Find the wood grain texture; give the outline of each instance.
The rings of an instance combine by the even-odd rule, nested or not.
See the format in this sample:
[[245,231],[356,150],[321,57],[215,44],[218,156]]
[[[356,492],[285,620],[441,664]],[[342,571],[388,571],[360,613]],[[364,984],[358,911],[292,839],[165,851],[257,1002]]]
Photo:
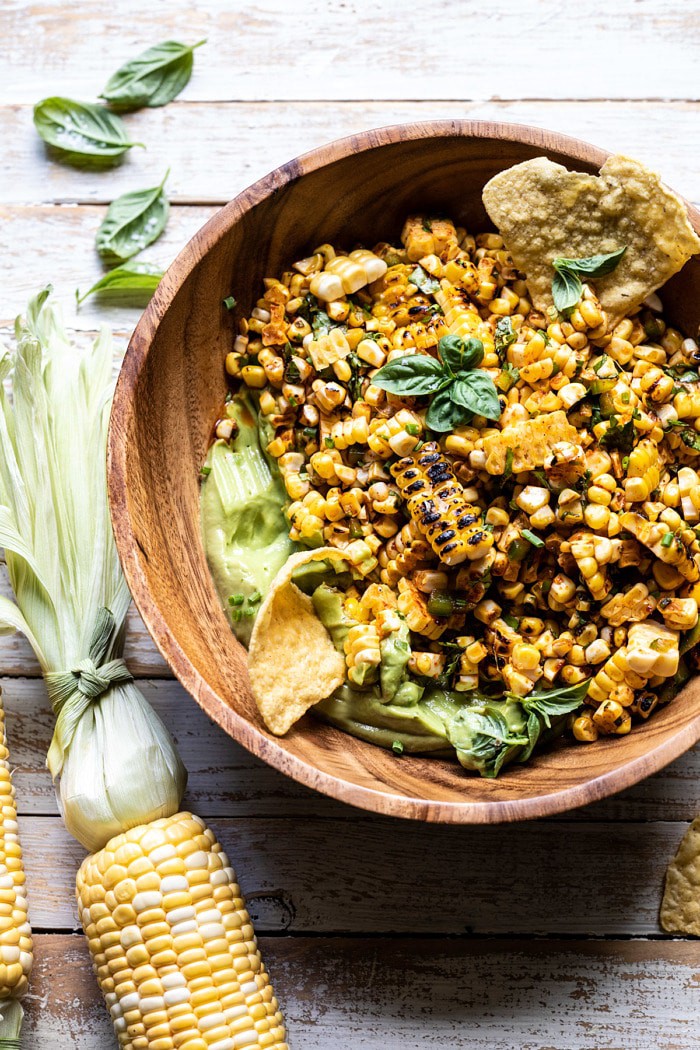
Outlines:
[[[207,817],[280,817],[302,819],[314,817],[357,818],[357,812],[298,783],[271,768],[236,743],[196,705],[177,681],[141,679],[138,686],[168,727],[188,767],[189,781],[183,805]],[[56,816],[55,795],[45,761],[54,723],[42,681],[29,678],[1,678],[20,815]],[[616,796],[600,801],[558,819],[604,822],[692,821],[700,804],[700,747],[696,747],[655,776]],[[9,639],[0,638],[0,668],[6,671],[5,652]]]
[[[394,941],[382,938],[260,938],[260,945],[287,1020],[290,1046],[296,1050],[357,1050],[434,1050],[439,1046],[476,1050],[596,1050],[690,1050],[696,1043],[699,943],[616,941],[556,944],[518,940],[485,942],[469,938],[448,941],[443,938]],[[88,954],[82,936],[45,935],[36,937],[36,960],[32,990],[25,1003],[27,1015],[21,1050],[114,1050],[114,1036],[89,966]]]
[[92,98],[101,90],[110,73],[149,44],[170,37],[192,43],[206,37],[209,43],[196,54],[195,74],[183,97],[198,100],[264,99],[469,98],[688,98],[699,89],[693,57],[700,43],[700,24],[696,0],[668,0],[661,8],[656,0],[596,0],[564,5],[558,0],[523,3],[518,0],[493,0],[487,5],[471,0],[456,5],[450,0],[437,0],[407,9],[402,0],[384,0],[380,8],[360,0],[330,6],[322,0],[260,0],[254,5],[246,0],[174,0],[143,5],[135,0],[122,0],[111,8],[95,0],[71,6],[57,0],[26,4],[23,0],[5,0],[0,10],[0,39],[11,41],[0,99],[11,102],[33,102],[46,93]]
[[[700,683],[690,683],[678,704],[660,711],[640,732],[580,748],[560,747],[522,767],[509,769],[495,782],[465,779],[451,763],[406,755],[402,760],[307,717],[282,739],[273,738],[263,727],[250,692],[244,650],[231,635],[206,566],[199,533],[198,473],[226,387],[221,363],[231,341],[232,319],[220,305],[232,288],[244,313],[255,302],[263,275],[279,273],[312,243],[368,243],[396,235],[406,214],[425,208],[448,214],[470,229],[485,226],[480,189],[495,172],[539,153],[595,172],[605,156],[591,147],[560,136],[514,126],[447,122],[400,126],[347,139],[290,163],[238,196],[200,231],[167,273],[132,338],[117,387],[110,431],[109,482],[115,534],[127,580],[146,624],[175,673],[212,718],[244,746],[299,781],[342,800],[377,812],[445,822],[493,822],[552,814],[598,799],[639,781],[688,749],[700,738]],[[669,319],[684,326],[684,310],[692,309],[700,286],[700,269],[691,263],[664,290]],[[700,230],[700,213],[690,211]]]
[[[236,868],[257,931],[280,933],[361,933],[521,935],[528,934],[567,936],[661,935],[658,913],[664,871],[688,825],[670,822],[608,824],[559,821],[504,826],[452,827],[367,817],[346,811],[342,816],[292,821],[281,816],[245,820],[218,816],[209,821]],[[38,928],[70,930],[80,927],[74,900],[74,877],[85,850],[52,818],[20,816],[20,831],[25,852],[31,921]]]
[[565,102],[466,101],[310,102],[179,103],[162,108],[146,109],[128,116],[129,127],[135,137],[147,144],[147,150],[132,150],[118,167],[102,173],[79,170],[51,159],[34,128],[30,106],[0,105],[0,135],[6,145],[0,156],[0,203],[106,203],[122,192],[158,183],[169,166],[171,170],[167,185],[171,201],[181,204],[223,203],[275,167],[322,143],[377,127],[419,120],[441,119],[506,121],[523,123],[575,135],[610,151],[631,154],[659,171],[669,183],[691,200],[700,201],[700,139],[696,133],[700,104],[683,102]]

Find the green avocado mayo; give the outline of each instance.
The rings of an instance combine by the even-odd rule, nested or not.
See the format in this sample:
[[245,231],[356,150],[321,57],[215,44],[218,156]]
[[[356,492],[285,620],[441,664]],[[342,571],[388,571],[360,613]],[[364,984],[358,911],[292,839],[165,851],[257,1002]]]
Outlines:
[[295,548],[288,535],[288,528],[283,509],[287,500],[285,490],[275,466],[268,461],[261,448],[255,411],[246,397],[236,397],[227,407],[229,416],[235,419],[240,429],[232,445],[218,440],[210,448],[205,465],[200,497],[200,521],[206,556],[218,594],[236,635],[244,644],[248,643],[257,610],[273,579]]

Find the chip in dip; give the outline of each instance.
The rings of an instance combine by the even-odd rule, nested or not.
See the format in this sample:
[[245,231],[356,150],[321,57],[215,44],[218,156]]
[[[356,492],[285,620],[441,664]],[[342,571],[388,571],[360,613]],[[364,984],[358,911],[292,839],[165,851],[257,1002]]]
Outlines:
[[569,170],[541,156],[512,167],[493,177],[484,187],[483,198],[487,212],[501,234],[519,270],[525,272],[534,305],[544,311],[552,305],[553,259],[583,259],[627,249],[612,273],[597,279],[594,288],[612,326],[678,271],[692,255],[700,251],[700,240],[690,224],[685,203],[662,183],[657,175],[636,161],[618,154],[606,160],[598,176]]
[[680,843],[678,850],[667,871],[665,887],[660,916],[661,924],[666,931],[684,933],[700,936],[700,815],[693,822]]
[[313,562],[325,562],[340,571],[347,568],[341,551],[335,548],[319,548],[290,556],[276,576],[261,607],[250,639],[248,665],[253,694],[265,724],[275,735],[284,735],[311,707],[332,694],[345,680],[346,663],[343,654],[337,650],[328,632],[315,612],[312,600],[295,585],[292,578],[296,570]]

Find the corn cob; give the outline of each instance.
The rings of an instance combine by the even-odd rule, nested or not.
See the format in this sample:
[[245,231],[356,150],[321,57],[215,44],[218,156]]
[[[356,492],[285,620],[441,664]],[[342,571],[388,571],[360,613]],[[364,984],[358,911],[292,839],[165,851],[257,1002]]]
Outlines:
[[33,960],[33,947],[25,894],[25,877],[18,833],[14,787],[12,783],[5,729],[4,709],[0,698],[0,793],[2,800],[0,835],[0,1045],[16,1045],[10,1041],[18,1037],[23,1014],[20,1004],[10,1006],[26,993]]
[[473,560],[481,557],[493,546],[493,534],[483,527],[480,508],[467,503],[462,487],[455,477],[448,463],[435,442],[424,443],[420,450],[394,463],[390,469],[398,484],[411,516],[427,539],[436,555],[448,565],[457,565],[466,559]]
[[234,873],[214,835],[199,818],[184,812],[132,829],[111,839],[101,851],[86,858],[77,875],[77,899],[97,978],[111,1014],[119,1044],[123,1050],[233,1050],[256,1047],[286,1050],[283,1022]]
[[568,422],[565,411],[557,410],[504,427],[502,431],[488,436],[484,438],[484,449],[487,455],[486,469],[490,474],[501,475],[505,472],[508,449],[513,451],[513,460],[511,468],[514,473],[531,470],[544,465],[546,460],[551,456],[556,446],[564,442],[574,446],[578,445],[579,436],[577,430]]
[[[620,525],[630,532],[661,561],[668,565],[672,565],[688,582],[696,582],[700,577],[700,571],[696,562],[689,554],[681,538],[670,531],[663,521],[651,522],[634,512],[627,512],[620,515]],[[673,539],[666,545],[666,535],[671,535]]]
[[597,703],[610,699],[627,706],[632,702],[634,695],[633,690],[643,689],[646,685],[647,679],[633,670],[629,663],[627,647],[620,647],[605,663],[592,680],[589,686],[587,696],[593,701]]
[[480,339],[483,343],[486,354],[493,349],[493,338],[490,327],[482,319],[475,305],[469,301],[465,293],[455,287],[447,280],[442,280],[440,290],[435,292],[435,300],[442,309],[444,314],[444,319],[450,334],[456,335],[466,340],[471,337]]
[[398,581],[398,610],[404,617],[411,631],[433,640],[438,639],[448,627],[455,627],[455,618],[442,618],[433,616],[428,610],[426,596],[419,591],[412,582],[401,577]]
[[449,220],[443,219],[426,219],[420,216],[409,216],[405,222],[401,235],[401,240],[406,249],[409,260],[416,262],[426,256],[434,254],[440,257],[452,257],[458,250],[459,246],[456,230],[453,223]]
[[579,571],[595,601],[602,601],[610,592],[612,585],[605,566],[619,558],[620,541],[583,532],[572,536],[571,541],[562,543],[561,550],[566,553],[568,548],[576,561]]
[[658,451],[654,442],[648,439],[643,439],[630,453],[625,484],[625,499],[629,502],[642,502],[649,499],[652,493],[658,487],[660,478],[660,467]]
[[415,522],[411,520],[387,545],[387,559],[381,570],[381,578],[383,583],[390,585],[396,584],[400,578],[407,576],[421,565],[426,563],[432,556],[432,549],[420,532]]

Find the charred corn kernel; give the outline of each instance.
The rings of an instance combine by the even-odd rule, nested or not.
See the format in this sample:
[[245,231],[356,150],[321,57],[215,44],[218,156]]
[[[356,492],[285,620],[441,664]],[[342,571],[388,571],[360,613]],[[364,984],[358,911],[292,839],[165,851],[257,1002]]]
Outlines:
[[656,606],[656,599],[651,596],[645,583],[639,582],[626,591],[616,593],[601,609],[601,614],[611,627],[618,627],[627,622],[640,621],[645,619],[652,614]]
[[635,696],[631,703],[629,711],[637,717],[646,720],[658,704],[658,696],[654,693],[646,690]]
[[386,354],[375,340],[364,339],[357,344],[356,351],[359,358],[375,368],[381,367],[386,360]]
[[573,600],[576,592],[576,586],[573,580],[569,577],[562,573],[558,573],[552,581],[548,596],[550,603],[554,601],[564,606]]
[[519,508],[529,515],[533,514],[548,503],[550,498],[549,490],[545,488],[532,485],[528,485],[516,496],[515,501]]
[[446,660],[445,655],[429,652],[412,652],[408,662],[408,667],[410,671],[421,676],[432,678],[439,676],[444,671]]
[[508,662],[503,668],[502,674],[504,683],[508,691],[520,697],[524,697],[533,690],[535,683],[527,674],[518,670]]
[[496,602],[491,599],[484,599],[478,603],[473,612],[474,617],[487,625],[491,624],[495,620],[501,615],[502,609]]
[[631,716],[628,711],[615,701],[609,700],[604,700],[593,714],[593,721],[598,731],[606,735],[624,735],[631,730]]
[[368,575],[378,566],[378,561],[365,541],[358,539],[347,545],[343,550],[343,554],[360,573],[363,577]]
[[[287,1050],[283,1023],[236,878],[226,855],[212,833],[200,819],[185,812],[135,828],[110,840],[102,851],[85,859],[76,878],[78,904],[100,986],[110,1010],[119,1044],[125,1050],[160,1050],[164,1048],[207,1050],[241,1047]],[[93,902],[93,891],[104,886],[105,873],[114,867],[117,855],[124,855],[126,874],[98,905]],[[119,904],[121,885],[129,897],[128,884],[148,871],[154,888],[131,897],[131,911]],[[152,911],[161,917],[157,924],[146,921]],[[162,959],[158,967],[138,961]],[[170,864],[173,874],[163,873]]]
[[595,639],[585,648],[585,662],[594,665],[601,663],[607,660],[611,653],[609,645],[602,639]]
[[448,626],[448,620],[435,617],[430,614],[428,610],[426,597],[408,580],[401,577],[398,581],[399,595],[398,600],[398,610],[403,614],[410,629],[415,632],[433,640],[438,639]]
[[[440,283],[440,289],[434,293],[435,300],[443,311],[444,319],[450,334],[459,336],[465,340],[471,337],[480,338],[486,352],[490,352],[493,348],[493,338],[490,327],[482,319],[476,306],[470,302],[466,302],[460,290],[443,279]],[[488,288],[483,282],[480,286],[479,295],[486,300],[491,289],[495,290],[495,284]]]
[[504,508],[493,506],[487,510],[485,517],[486,523],[498,527],[508,525],[510,520],[508,513]]
[[698,604],[694,597],[681,598],[662,597],[658,602],[657,607],[664,619],[665,625],[675,631],[687,631],[694,628],[698,621]]
[[246,365],[241,368],[241,377],[243,381],[249,388],[258,389],[263,389],[267,382],[267,377],[264,368],[256,365]]
[[465,502],[463,489],[435,442],[424,443],[420,450],[392,465],[391,472],[396,479],[411,516],[425,536],[437,556],[448,565],[457,565],[466,559],[473,560],[481,557],[493,546],[493,534],[483,527],[480,509]]
[[340,276],[331,272],[323,272],[312,275],[309,285],[309,289],[312,295],[319,299],[326,301],[330,301],[344,298],[345,290]]
[[425,218],[421,216],[410,216],[405,222],[401,235],[401,240],[411,261],[416,262],[427,255],[436,255],[441,259],[453,258],[459,250],[459,243],[454,225],[450,220],[442,219]]
[[611,515],[608,507],[600,504],[590,503],[584,508],[584,521],[589,528],[596,530],[605,530],[610,520]]
[[599,735],[598,730],[590,713],[584,713],[574,719],[572,729],[575,739],[581,742],[593,742],[597,740]]
[[535,646],[525,643],[518,643],[513,648],[511,659],[515,668],[520,671],[530,671],[535,669],[539,666],[540,658],[540,653]]

